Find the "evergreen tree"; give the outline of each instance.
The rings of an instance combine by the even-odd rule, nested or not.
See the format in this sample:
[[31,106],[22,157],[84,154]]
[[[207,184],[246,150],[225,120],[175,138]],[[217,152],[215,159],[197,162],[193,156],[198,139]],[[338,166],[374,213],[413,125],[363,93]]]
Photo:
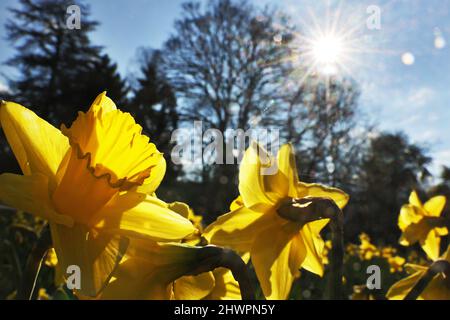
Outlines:
[[[141,75],[136,79],[129,110],[133,114],[135,118],[142,126],[144,131],[157,146],[160,151],[164,153],[167,162],[170,162],[170,154],[172,146],[171,139],[172,132],[178,127],[178,114],[176,109],[177,105],[176,98],[172,88],[165,78],[160,69],[161,55],[160,51],[147,50],[141,51]],[[171,163],[167,167],[166,182],[173,182],[175,178],[179,175],[181,168]]]
[[360,230],[364,230],[375,240],[381,240],[393,244],[397,243],[400,235],[400,231],[397,226],[398,216],[401,206],[407,203],[410,192],[414,189],[418,191],[425,200],[421,185],[430,174],[427,168],[431,161],[422,148],[409,142],[407,137],[400,133],[394,134],[384,133],[371,140],[368,150],[364,153],[362,167],[356,183],[360,187],[358,191],[351,195],[352,200],[346,210],[346,236],[352,238],[356,237]]
[[[110,62],[109,57],[101,54],[101,47],[93,45],[89,38],[89,34],[94,31],[98,23],[90,19],[90,11],[88,6],[78,1],[66,0],[20,0],[20,7],[11,9],[13,18],[8,20],[5,26],[7,38],[16,49],[16,55],[7,61],[7,64],[18,69],[20,77],[10,80],[9,85],[17,101],[31,108],[43,117],[58,125],[63,122],[69,124],[76,115],[77,110],[87,108],[99,91],[111,89],[119,100],[124,99],[125,93],[124,83],[117,74],[115,65]],[[68,17],[67,8],[74,3],[80,7],[81,19],[81,29],[69,29],[66,24]]]

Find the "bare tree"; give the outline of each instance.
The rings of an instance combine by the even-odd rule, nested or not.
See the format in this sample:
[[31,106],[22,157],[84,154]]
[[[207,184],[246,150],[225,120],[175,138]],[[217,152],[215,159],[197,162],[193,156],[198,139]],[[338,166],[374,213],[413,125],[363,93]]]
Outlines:
[[[175,24],[175,32],[165,44],[162,56],[164,60],[164,71],[169,81],[174,88],[180,105],[179,109],[181,122],[201,120],[205,128],[213,128],[224,132],[232,127],[247,130],[253,119],[265,112],[271,113],[271,106],[280,100],[282,84],[289,71],[289,66],[286,62],[290,52],[288,45],[291,38],[290,29],[286,19],[270,9],[258,9],[244,1],[220,0],[212,0],[204,7],[194,1],[183,4],[183,15]],[[203,165],[202,182],[217,185],[209,190],[217,190],[216,202],[220,205],[208,208],[213,212],[219,213],[230,199],[223,199],[234,196],[230,192],[219,195],[224,179],[228,183],[234,183],[236,174],[236,166],[211,166]],[[209,200],[215,201],[213,195]]]

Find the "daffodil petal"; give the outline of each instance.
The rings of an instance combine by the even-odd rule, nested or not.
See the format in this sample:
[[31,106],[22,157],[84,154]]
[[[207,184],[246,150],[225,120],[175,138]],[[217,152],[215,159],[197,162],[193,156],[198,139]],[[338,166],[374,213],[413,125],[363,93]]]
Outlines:
[[294,154],[290,144],[284,144],[280,149],[277,155],[276,162],[277,166],[272,174],[268,174],[263,176],[264,184],[264,189],[266,193],[270,192],[277,195],[277,198],[284,198],[290,196],[295,197],[296,184],[298,180],[295,162]]
[[58,259],[58,263],[57,267],[59,272],[67,276],[66,272],[68,267],[74,265],[80,267],[81,279],[81,288],[76,290],[82,295],[93,297],[97,296],[105,287],[112,275],[112,273],[118,265],[126,251],[128,244],[128,240],[118,235],[100,234],[84,226],[77,224],[70,228],[57,224],[51,223],[50,225],[53,243]]
[[15,155],[24,174],[40,173],[49,177],[51,183],[53,178],[56,174],[60,163],[69,148],[68,139],[57,129],[28,109],[18,104],[10,102],[0,104],[0,122],[9,143]]
[[409,198],[409,203],[414,206],[421,208],[423,207],[422,203],[416,191],[414,190],[413,190],[410,195]]
[[420,243],[422,248],[430,259],[434,261],[435,260],[439,258],[440,244],[440,237],[436,234],[434,230],[431,230],[426,237],[425,240]]
[[244,206],[244,204],[242,200],[242,197],[239,195],[230,205],[230,211],[233,211],[243,206]]
[[266,299],[271,300],[280,300],[287,299],[290,293],[291,288],[298,271],[293,271],[291,267],[294,265],[291,254],[292,240],[295,235],[298,231],[292,223],[288,223],[283,226],[279,224],[274,224],[268,228],[259,233],[255,240],[254,244],[251,250],[251,259],[257,276]]
[[190,221],[179,214],[169,209],[167,204],[156,198],[145,194],[130,191],[119,195],[114,198],[103,208],[99,212],[96,216],[97,221],[96,226],[98,229],[133,237],[151,239],[157,241],[175,241],[180,240],[191,234],[196,230]]
[[215,285],[215,279],[212,272],[207,272],[194,276],[184,276],[176,280],[174,284],[174,298],[177,300],[199,300],[204,298],[211,293]]
[[197,255],[199,248],[176,243],[170,243],[164,244],[146,240],[136,239],[131,239],[127,253],[126,260],[120,263],[120,265],[114,273],[113,279],[103,292],[101,298],[104,299],[169,299],[173,298],[173,290],[172,283],[194,268],[198,262],[198,257]]
[[417,272],[397,282],[393,285],[391,287],[388,292],[387,291],[386,297],[391,300],[402,300],[412,289],[422,276],[425,272]]
[[150,260],[131,258],[120,264],[120,265],[109,283],[101,295],[101,299],[106,300],[169,300],[173,298],[173,294],[172,279],[168,279],[167,275],[171,273],[170,269],[165,270],[159,267],[155,267]]
[[221,216],[207,228],[202,235],[209,241],[207,242],[220,246],[229,247],[239,252],[249,252],[258,233],[272,224],[276,218],[274,213],[264,213],[256,212],[245,207],[241,207],[237,209]]
[[409,225],[418,223],[423,217],[419,208],[415,206],[408,204],[409,205],[405,205],[401,208],[398,220],[398,224],[399,228],[404,232]]
[[239,177],[239,191],[245,206],[249,208],[256,205],[263,204],[271,205],[275,202],[267,196],[264,184],[264,176],[263,172],[264,168],[260,156],[265,161],[271,162],[269,155],[254,142],[250,146],[246,151],[240,164]]
[[19,175],[6,173],[0,175],[0,201],[10,207],[30,213],[51,221],[69,226],[73,225],[73,220],[68,216],[59,214],[55,212],[50,204],[50,201],[48,193],[48,177],[38,173],[30,175]]
[[435,217],[439,217],[446,204],[446,197],[444,196],[435,196],[427,201],[424,205],[424,208],[427,213],[431,216]]
[[294,235],[291,241],[291,246],[289,256],[289,267],[290,271],[294,278],[300,277],[300,269],[304,263],[307,255],[307,248],[305,243],[304,238],[300,233]]
[[329,223],[329,219],[323,219],[311,222],[305,225],[300,232],[300,234],[305,244],[306,248],[306,257],[301,267],[307,270],[320,276],[323,276],[324,271],[323,258],[323,252],[325,243],[320,235],[320,231]]
[[218,268],[213,271],[213,273],[215,280],[215,285],[213,290],[208,296],[203,299],[207,300],[241,300],[241,294],[239,284],[234,278],[231,271],[225,268]]
[[329,198],[333,200],[340,209],[344,208],[348,201],[350,197],[346,193],[339,189],[325,186],[320,184],[299,182],[297,185],[297,197],[301,198],[309,196],[310,197],[320,197]]

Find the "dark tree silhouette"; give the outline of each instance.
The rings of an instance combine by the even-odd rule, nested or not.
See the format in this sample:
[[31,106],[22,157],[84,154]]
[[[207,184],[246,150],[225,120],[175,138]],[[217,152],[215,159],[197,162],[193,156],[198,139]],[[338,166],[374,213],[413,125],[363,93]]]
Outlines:
[[398,214],[402,205],[408,202],[409,193],[413,190],[422,191],[421,184],[430,174],[427,167],[431,163],[431,158],[427,156],[424,149],[408,141],[407,137],[399,133],[395,134],[385,133],[372,139],[368,149],[365,153],[360,174],[357,182],[359,189],[353,196],[347,212],[347,237],[353,238],[361,229],[368,233],[374,240],[382,241],[393,244],[398,242],[400,232],[397,226]]
[[[116,72],[116,66],[110,62],[107,56],[101,54],[101,48],[90,43],[89,35],[96,27],[98,23],[90,19],[89,7],[80,1],[58,0],[20,0],[20,7],[10,9],[13,17],[5,24],[7,39],[12,43],[16,50],[16,55],[7,61],[7,64],[18,69],[20,75],[15,79],[10,79],[9,85],[17,101],[35,110],[43,117],[58,125],[62,122],[66,123],[71,121],[76,114],[76,110],[85,109],[100,91],[111,88],[119,101],[124,99],[125,91],[123,82]],[[80,29],[68,29],[66,23],[67,15],[66,11],[69,6],[75,4],[80,6],[82,19]]]
[[163,152],[168,163],[165,179],[163,185],[172,184],[180,173],[181,167],[172,163],[170,159],[170,153],[172,148],[171,137],[172,133],[178,126],[179,117],[176,109],[177,103],[174,91],[161,71],[161,52],[157,51],[145,49],[141,50],[139,59],[141,64],[140,70],[141,74],[135,81],[134,87],[132,91],[133,97],[130,102],[129,110],[143,127],[144,131],[157,146],[159,151]]

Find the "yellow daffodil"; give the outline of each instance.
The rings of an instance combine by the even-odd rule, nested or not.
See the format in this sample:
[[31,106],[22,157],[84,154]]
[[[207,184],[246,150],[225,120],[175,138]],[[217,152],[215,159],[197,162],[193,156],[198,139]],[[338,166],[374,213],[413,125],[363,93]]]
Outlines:
[[438,258],[439,252],[440,236],[447,235],[448,231],[446,227],[437,227],[435,223],[436,219],[440,217],[442,211],[445,206],[446,200],[445,196],[436,196],[427,201],[425,204],[422,204],[416,192],[412,191],[409,198],[409,204],[404,205],[401,209],[398,221],[398,225],[402,232],[400,244],[407,246],[419,242],[422,248],[431,259],[434,260]]
[[[405,268],[410,275],[407,277],[395,283],[389,290],[386,296],[388,299],[397,300],[404,299],[421,278],[425,275],[429,267],[415,264],[406,264]],[[421,300],[450,300],[450,278],[448,274],[438,273],[433,278],[428,284],[418,298]],[[450,264],[450,245],[445,253],[440,259],[445,260]]]
[[397,251],[395,248],[389,246],[381,249],[381,257],[385,258],[389,264],[390,266],[390,272],[392,273],[397,272],[401,272],[406,261],[406,259],[400,256],[396,255]]
[[163,156],[142,132],[130,114],[118,110],[112,100],[103,93],[96,98],[91,107],[86,113],[81,112],[70,128],[63,127],[60,131],[23,106],[10,102],[2,102],[0,109],[0,122],[9,143],[19,163],[24,175],[0,174],[0,202],[47,219],[50,224],[53,243],[58,259],[58,267],[64,273],[68,265],[79,265],[82,274],[80,294],[95,296],[108,281],[110,275],[122,257],[127,244],[127,237],[140,237],[157,241],[177,241],[196,231],[191,222],[169,209],[167,204],[149,195],[157,188],[165,173],[165,162]]
[[367,234],[363,233],[359,236],[361,243],[359,247],[359,254],[361,259],[364,260],[369,260],[380,255],[380,253],[377,247],[370,242],[370,238]]
[[45,260],[45,265],[49,266],[50,267],[56,267],[58,263],[58,261],[56,253],[53,247],[47,251],[47,252]]
[[[323,253],[324,243],[319,233],[330,220],[326,219],[311,222],[304,225],[285,219],[278,215],[277,209],[284,201],[294,198],[322,197],[332,199],[341,208],[345,206],[348,200],[348,195],[338,189],[330,188],[317,184],[310,184],[299,182],[292,147],[288,144],[281,147],[276,160],[272,158],[254,142],[245,153],[240,167],[239,178],[239,185],[240,197],[231,204],[231,212],[220,217],[206,229],[204,235],[210,243],[231,248],[239,252],[249,252],[260,284],[267,299],[286,299],[289,295],[294,279],[299,276],[301,267],[320,275],[323,275]],[[275,174],[265,174],[264,170],[276,167]]]

